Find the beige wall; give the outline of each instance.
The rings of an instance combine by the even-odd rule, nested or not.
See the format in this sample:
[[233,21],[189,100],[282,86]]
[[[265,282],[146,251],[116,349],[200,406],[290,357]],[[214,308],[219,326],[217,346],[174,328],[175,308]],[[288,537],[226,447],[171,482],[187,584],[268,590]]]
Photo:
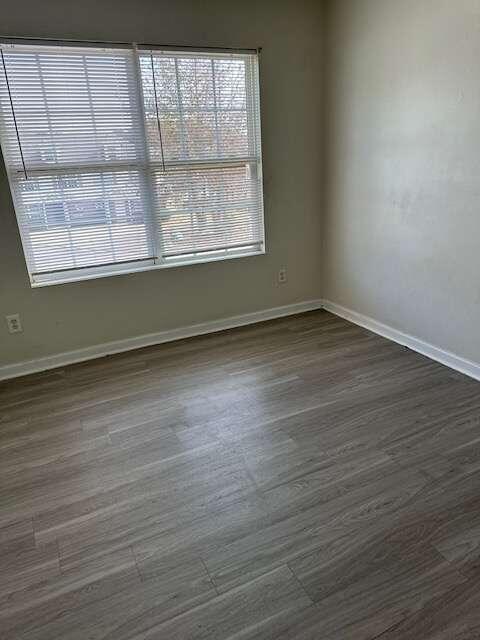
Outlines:
[[[11,3],[2,20],[2,34],[244,47],[262,46],[261,73],[267,248],[266,256],[131,275],[32,290],[29,286],[3,166],[0,171],[0,365],[233,315],[323,297],[480,363],[480,73],[480,2],[476,0],[334,0],[327,2],[327,76],[324,82],[322,53],[325,28],[321,0],[247,0],[242,3],[219,0],[140,0],[86,0],[81,3],[46,0],[39,12],[36,0]],[[3,315],[21,312],[26,332],[12,337],[6,332]],[[277,269],[288,266],[288,285],[276,285]],[[322,153],[326,156],[325,189],[321,189]]]
[[329,92],[328,145],[328,211],[324,221],[324,297],[469,359],[480,362],[480,4],[479,0],[335,0],[329,3],[327,67]]
[[[123,276],[32,290],[29,285],[3,165],[0,169],[0,364],[8,364],[101,343],[311,299],[319,298],[320,254],[318,250],[320,233],[322,102],[321,90],[322,64],[322,3],[315,0],[246,0],[239,2],[224,0],[83,0],[79,2],[64,0],[21,0],[11,3],[2,15],[1,35],[14,35],[237,47],[263,47],[260,70],[264,159],[267,255],[258,257]],[[23,334],[9,336],[3,316],[17,312],[21,314],[25,330]],[[288,269],[288,284],[280,286],[276,284],[277,269],[284,264]]]

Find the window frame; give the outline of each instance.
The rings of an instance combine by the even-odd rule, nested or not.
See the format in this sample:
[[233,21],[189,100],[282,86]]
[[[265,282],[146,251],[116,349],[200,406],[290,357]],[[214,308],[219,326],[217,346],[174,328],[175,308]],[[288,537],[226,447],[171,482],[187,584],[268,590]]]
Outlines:
[[[260,66],[260,49],[234,49],[199,47],[179,47],[122,43],[113,44],[83,41],[12,39],[0,39],[0,45],[13,44],[25,44],[72,47],[103,47],[128,49],[132,51],[138,102],[142,123],[145,147],[143,161],[130,162],[106,161],[98,164],[90,163],[82,164],[66,163],[61,165],[37,166],[29,164],[27,168],[29,177],[47,175],[63,177],[67,175],[113,173],[131,169],[138,172],[143,189],[148,191],[146,200],[149,204],[143,214],[148,243],[157,248],[152,257],[92,266],[66,268],[44,272],[32,272],[29,262],[30,241],[27,237],[28,231],[16,211],[23,208],[17,201],[15,184],[27,173],[22,168],[9,167],[4,153],[4,160],[31,288],[35,288],[162,269],[166,269],[262,255],[266,254],[264,191],[261,125]],[[213,157],[203,160],[155,160],[150,157],[149,145],[145,127],[147,121],[143,91],[143,84],[140,58],[150,52],[153,54],[163,52],[195,58],[205,55],[222,55],[234,53],[255,56],[250,64],[246,65],[246,84],[245,88],[248,135],[248,142],[255,145],[254,153],[241,157]],[[218,169],[235,168],[252,169],[256,172],[260,191],[261,241],[247,245],[223,247],[218,249],[207,249],[169,255],[161,251],[163,232],[157,228],[158,223],[151,200],[153,196],[152,180],[146,175],[156,169],[163,169],[165,173],[179,169],[192,170],[206,168]],[[256,126],[258,130],[256,134],[253,130]]]

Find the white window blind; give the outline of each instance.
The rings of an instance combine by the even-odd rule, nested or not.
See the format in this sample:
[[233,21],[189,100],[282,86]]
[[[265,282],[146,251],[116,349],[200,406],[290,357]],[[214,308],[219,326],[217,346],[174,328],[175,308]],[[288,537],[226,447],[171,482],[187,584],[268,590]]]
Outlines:
[[252,53],[161,51],[133,47],[108,49],[89,46],[60,46],[6,43],[1,45],[2,62],[0,72],[0,136],[29,272],[33,284],[81,279],[105,274],[260,253],[264,250],[263,204],[257,55]]

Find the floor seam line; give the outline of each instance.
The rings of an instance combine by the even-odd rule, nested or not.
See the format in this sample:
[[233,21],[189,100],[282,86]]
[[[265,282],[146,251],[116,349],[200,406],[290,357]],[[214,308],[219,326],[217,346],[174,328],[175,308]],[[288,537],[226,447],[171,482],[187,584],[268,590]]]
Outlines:
[[288,560],[285,564],[285,565],[289,570],[296,581],[299,585],[302,590],[313,605],[315,605],[316,604],[307,591],[304,585],[291,566],[289,561]]
[[204,568],[209,579],[218,597],[219,596],[221,595],[213,578],[209,571],[207,566],[206,563],[202,557],[199,557],[199,559]]

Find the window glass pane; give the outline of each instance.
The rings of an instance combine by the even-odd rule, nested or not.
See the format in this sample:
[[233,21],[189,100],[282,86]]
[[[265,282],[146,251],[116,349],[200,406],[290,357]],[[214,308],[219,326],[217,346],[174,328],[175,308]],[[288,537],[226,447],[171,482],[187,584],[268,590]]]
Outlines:
[[[135,161],[143,152],[141,124],[135,80],[133,59],[131,55],[89,49],[37,47],[37,50],[17,47],[3,52],[25,163],[31,169],[47,165],[80,165],[120,161]],[[5,83],[0,94],[2,112],[11,118],[11,107]],[[19,146],[12,127],[10,143],[14,146]]]
[[29,262],[33,273],[105,264],[121,261],[143,259],[149,256],[149,244],[143,209],[142,179],[138,171],[119,171],[115,172],[61,174],[46,174],[32,179],[18,181],[14,186],[19,220],[29,255]]
[[248,166],[230,168],[185,170],[165,173],[161,171],[155,172],[154,177],[157,196],[159,204],[158,214],[158,225],[162,235],[164,255],[175,255],[215,249],[248,245],[258,243],[262,235],[262,221],[258,215],[261,197],[258,181]]
[[152,159],[162,161],[161,135],[165,162],[186,161],[204,161],[213,159],[246,157],[250,155],[249,132],[247,124],[246,77],[246,60],[201,56],[176,57],[155,52],[151,56],[142,55],[141,62],[148,136]]

